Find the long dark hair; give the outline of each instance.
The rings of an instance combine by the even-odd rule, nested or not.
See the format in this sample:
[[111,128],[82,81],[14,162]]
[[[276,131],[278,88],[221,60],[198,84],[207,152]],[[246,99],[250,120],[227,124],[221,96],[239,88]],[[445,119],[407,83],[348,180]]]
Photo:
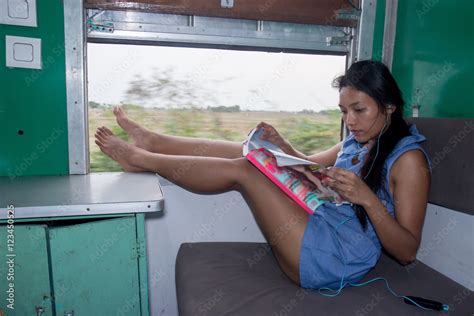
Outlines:
[[[333,82],[333,87],[338,88],[340,90],[346,86],[365,93],[374,99],[382,113],[386,113],[386,107],[391,106],[395,108],[394,112],[391,115],[391,122],[386,130],[380,137],[378,141],[378,155],[376,155],[377,147],[377,143],[372,146],[362,167],[360,176],[376,195],[384,181],[382,172],[386,158],[392,151],[398,142],[403,138],[410,135],[409,128],[403,117],[403,110],[404,102],[401,91],[389,70],[382,62],[367,60],[353,63],[345,74],[337,78]],[[367,228],[367,214],[364,208],[359,205],[355,205],[354,210],[364,230]]]

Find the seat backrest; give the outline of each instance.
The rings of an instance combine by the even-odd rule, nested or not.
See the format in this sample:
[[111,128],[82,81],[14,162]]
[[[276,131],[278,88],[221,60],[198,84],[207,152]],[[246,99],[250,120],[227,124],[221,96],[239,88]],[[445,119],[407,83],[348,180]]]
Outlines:
[[407,118],[409,124],[415,124],[420,134],[424,135],[427,139],[422,145],[430,157],[432,164],[432,176],[431,187],[429,197],[429,202],[438,205],[472,215],[474,214],[474,119]]

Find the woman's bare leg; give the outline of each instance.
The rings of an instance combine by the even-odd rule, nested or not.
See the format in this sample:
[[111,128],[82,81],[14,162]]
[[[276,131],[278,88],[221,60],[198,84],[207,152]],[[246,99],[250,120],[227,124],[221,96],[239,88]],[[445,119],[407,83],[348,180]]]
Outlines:
[[119,107],[114,107],[113,112],[120,127],[132,137],[136,146],[151,152],[172,155],[202,156],[228,158],[237,158],[242,156],[242,144],[237,142],[224,141],[218,140],[211,140],[196,138],[174,136],[155,133],[150,131],[128,118],[123,110]]
[[299,263],[301,242],[308,217],[307,213],[288,197],[244,158],[230,159],[211,157],[177,156],[152,153],[125,142],[109,133],[98,132],[96,142],[103,152],[112,157],[120,163],[156,172],[180,186],[197,193],[217,193],[235,190],[240,191],[250,207],[259,226],[271,246],[281,268],[295,283],[299,284]]

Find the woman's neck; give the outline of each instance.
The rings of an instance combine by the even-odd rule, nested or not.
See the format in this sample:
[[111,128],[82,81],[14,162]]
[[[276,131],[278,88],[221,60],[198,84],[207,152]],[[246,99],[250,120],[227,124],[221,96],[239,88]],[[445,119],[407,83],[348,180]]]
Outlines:
[[375,143],[376,141],[375,139],[371,139],[365,142],[358,142],[356,141],[358,145],[359,148],[363,148],[366,147],[370,150]]

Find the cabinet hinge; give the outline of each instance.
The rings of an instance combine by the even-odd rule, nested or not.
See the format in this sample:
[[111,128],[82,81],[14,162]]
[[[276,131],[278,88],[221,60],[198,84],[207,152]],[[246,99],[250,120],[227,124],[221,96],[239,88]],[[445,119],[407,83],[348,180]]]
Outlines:
[[137,240],[136,243],[135,247],[133,247],[133,256],[134,260],[136,258],[145,257],[146,246],[144,241]]

